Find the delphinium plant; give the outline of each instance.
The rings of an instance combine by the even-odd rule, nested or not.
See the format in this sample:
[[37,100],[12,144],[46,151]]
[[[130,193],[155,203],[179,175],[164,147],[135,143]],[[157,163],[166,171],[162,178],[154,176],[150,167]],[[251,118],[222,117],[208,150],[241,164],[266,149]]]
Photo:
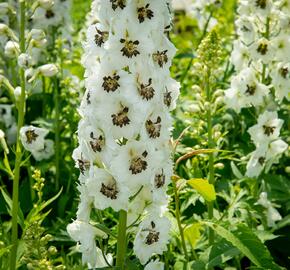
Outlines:
[[[73,156],[80,171],[79,185],[80,201],[76,220],[68,226],[68,231],[72,238],[80,243],[83,261],[91,267],[109,266],[113,264],[122,269],[127,269],[126,251],[128,236],[133,234],[133,250],[142,265],[146,264],[154,254],[161,254],[166,250],[169,239],[170,221],[166,216],[168,200],[166,192],[172,173],[170,142],[171,120],[169,112],[175,107],[179,85],[170,77],[169,68],[176,49],[166,36],[170,28],[170,4],[166,1],[95,1],[95,15],[98,22],[88,27],[83,61],[86,71],[86,91],[79,110],[82,118],[78,127],[79,145]],[[100,246],[96,246],[95,237],[106,237],[94,225],[91,215],[92,209],[98,211],[110,208],[119,213],[116,257],[115,262],[99,250]],[[151,269],[162,263],[157,260],[146,265],[146,269]],[[105,264],[100,266],[100,261]]]
[[288,146],[280,137],[280,132],[284,121],[278,117],[279,109],[284,98],[289,100],[289,66],[290,60],[287,51],[290,45],[289,30],[287,25],[289,8],[285,5],[285,1],[240,1],[238,9],[239,17],[237,20],[237,30],[238,38],[234,43],[234,47],[231,58],[237,72],[237,75],[232,78],[231,87],[226,93],[227,106],[239,113],[242,108],[252,108],[256,119],[257,124],[248,129],[251,139],[256,146],[256,150],[250,154],[250,160],[248,161],[246,175],[250,177],[258,177],[263,171],[268,172],[272,164],[279,161],[279,157],[286,150]]

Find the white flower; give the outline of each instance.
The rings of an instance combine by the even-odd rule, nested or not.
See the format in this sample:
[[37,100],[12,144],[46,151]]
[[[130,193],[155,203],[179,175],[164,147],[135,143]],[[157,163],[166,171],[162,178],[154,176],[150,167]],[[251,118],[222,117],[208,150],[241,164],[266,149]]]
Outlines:
[[235,40],[233,46],[233,50],[231,54],[231,61],[235,67],[236,70],[239,71],[246,67],[248,65],[249,59],[249,51],[248,47],[244,45],[241,41],[237,40]]
[[250,128],[249,129],[248,131],[251,136],[251,138],[257,146],[262,145],[260,144],[265,144],[279,138],[280,130],[282,126],[284,121],[278,118],[278,116],[277,112],[265,111],[264,113],[260,115],[258,119],[258,123]]
[[39,70],[40,74],[46,77],[50,77],[54,76],[58,73],[58,69],[56,65],[54,64],[47,64],[43,65],[39,67],[38,68],[38,72]]
[[283,141],[279,139],[275,141],[274,141],[269,144],[263,144],[257,148],[254,152],[251,153],[251,157],[247,165],[247,169],[246,174],[249,177],[255,177],[259,176],[263,169],[264,169],[266,165],[269,169],[272,164],[277,162],[279,160],[279,156],[287,149],[288,145]]
[[130,192],[128,188],[125,183],[115,179],[110,173],[103,169],[100,169],[94,166],[89,173],[90,175],[85,184],[88,192],[89,196],[94,198],[94,204],[95,208],[103,210],[110,207],[116,211],[120,211],[121,209],[126,210],[128,209],[129,199],[128,195]]
[[31,152],[36,161],[40,161],[46,159],[44,160],[51,158],[54,154],[54,142],[51,140],[45,140],[44,143],[44,148],[39,150],[32,150]]
[[237,34],[239,35],[240,40],[246,44],[250,44],[255,40],[256,36],[256,30],[251,17],[245,16],[240,16],[236,21],[237,30]]
[[289,100],[290,98],[290,63],[281,62],[276,65],[274,69],[271,73],[272,78],[272,82],[275,87],[275,93],[277,98],[281,101],[282,101],[284,97]]
[[138,231],[134,241],[134,251],[136,255],[139,259],[142,264],[145,264],[153,254],[161,254],[167,249],[167,245],[169,241],[169,232],[171,225],[169,220],[165,217],[152,216],[148,216],[140,223]]
[[275,48],[272,41],[270,41],[264,38],[262,38],[254,42],[254,44],[249,47],[250,52],[252,59],[256,61],[260,60],[264,63],[266,64],[270,62],[271,61],[273,61],[275,53]]
[[151,144],[145,142],[139,141],[130,141],[125,145],[120,147],[116,157],[112,159],[110,169],[115,178],[123,182],[127,182],[127,184],[130,188],[130,190],[133,194],[139,190],[142,185],[146,185],[153,175],[155,166],[157,165],[160,159],[158,152],[153,149]]
[[20,51],[19,44],[16,42],[10,40],[10,41],[7,42],[5,46],[4,53],[7,57],[12,58],[16,57],[19,53]]
[[82,258],[83,264],[89,263],[88,264],[92,266],[91,267],[95,268],[99,261],[99,253],[96,246],[95,239],[97,236],[101,238],[106,238],[107,236],[106,234],[88,223],[77,220],[67,226],[67,230],[72,239],[73,239],[78,242],[80,242],[80,250],[82,253]]
[[19,55],[18,58],[18,64],[21,68],[26,69],[31,65],[32,58],[31,57],[31,56],[25,53],[23,53]]
[[26,150],[31,152],[33,151],[37,151],[44,150],[45,144],[45,137],[49,132],[47,129],[34,127],[35,126],[25,126],[20,129],[20,138],[23,145]]
[[54,1],[52,0],[38,0],[39,6],[42,8],[47,9],[45,10],[51,9],[54,4]]
[[163,263],[158,260],[153,261],[153,260],[151,261],[145,266],[144,270],[163,270],[164,268],[164,263]]
[[3,122],[6,128],[10,127],[15,121],[15,119],[12,112],[13,107],[12,105],[0,104],[0,122]]
[[262,192],[260,195],[259,199],[257,202],[257,204],[259,204],[266,208],[267,214],[267,223],[269,227],[273,227],[275,226],[275,222],[281,220],[282,218],[279,212],[274,208],[272,204],[268,199],[267,197],[268,197],[266,192]]

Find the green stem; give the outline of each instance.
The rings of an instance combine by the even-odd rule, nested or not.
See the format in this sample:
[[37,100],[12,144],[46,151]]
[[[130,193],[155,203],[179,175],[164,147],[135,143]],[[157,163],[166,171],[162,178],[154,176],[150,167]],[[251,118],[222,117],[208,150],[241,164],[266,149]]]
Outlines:
[[60,169],[60,119],[59,96],[59,82],[58,78],[55,78],[54,83],[54,93],[55,113],[55,138],[55,161],[56,171],[55,186],[56,190],[59,190]]
[[[208,147],[209,149],[213,149],[215,147],[214,143],[212,130],[213,126],[212,119],[212,114],[211,103],[212,95],[210,87],[210,81],[211,71],[209,70],[206,77],[206,92],[208,105],[207,112],[207,123],[208,143]],[[215,180],[214,177],[214,153],[209,153],[209,174],[208,179],[209,183],[214,185]],[[213,218],[213,212],[214,208],[213,206],[213,202],[209,202],[208,205],[208,218],[211,219]],[[209,245],[212,245],[214,242],[214,232],[210,227],[209,232]]]
[[127,216],[127,212],[123,210],[122,209],[119,213],[118,235],[117,244],[117,255],[116,266],[118,270],[124,270],[125,268],[126,247],[127,243],[126,240],[126,236]]
[[178,192],[176,184],[174,180],[172,181],[173,185],[175,200],[175,214],[179,230],[181,238],[181,242],[184,255],[186,259],[186,265],[185,263],[186,267],[189,260],[188,252],[187,252],[185,240],[184,233],[181,221],[180,209],[180,205]]
[[[20,170],[22,155],[22,145],[20,139],[20,129],[24,124],[25,106],[25,88],[26,86],[24,69],[20,68],[20,74],[21,94],[19,102],[17,107],[18,111],[17,135],[16,150],[16,158],[15,163],[13,184],[12,207],[12,239],[11,237],[12,246],[10,256],[10,270],[15,270],[16,268],[17,247],[18,241],[18,208],[19,186]],[[21,53],[25,53],[25,1],[20,1],[20,47]]]

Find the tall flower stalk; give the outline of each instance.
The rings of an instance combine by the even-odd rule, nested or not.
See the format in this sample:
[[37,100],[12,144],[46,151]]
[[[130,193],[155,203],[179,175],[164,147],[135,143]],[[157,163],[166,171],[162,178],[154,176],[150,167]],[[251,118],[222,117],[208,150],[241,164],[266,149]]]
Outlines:
[[[171,79],[169,69],[175,49],[167,37],[171,21],[169,1],[158,1],[144,0],[128,1],[95,1],[92,6],[96,22],[88,27],[83,63],[86,69],[85,74],[86,90],[79,111],[82,117],[78,128],[79,146],[74,152],[73,156],[80,171],[79,186],[80,202],[77,214],[77,220],[68,226],[68,231],[73,239],[80,242],[83,255],[83,263],[87,263],[91,267],[104,267],[95,255],[99,249],[94,242],[99,233],[92,224],[90,214],[92,208],[103,210],[110,207],[119,213],[118,236],[116,264],[120,269],[125,269],[127,237],[134,227],[137,232],[134,238],[134,252],[144,266],[153,254],[162,254],[166,249],[169,238],[170,222],[166,216],[168,200],[165,190],[171,179],[172,169],[170,142],[171,123],[170,110],[174,109],[179,92],[179,84]],[[84,235],[80,229],[85,226],[90,228],[90,235]]]
[[[25,110],[26,104],[25,100],[26,90],[25,92],[26,87],[25,72],[24,68],[19,69],[20,74],[21,92],[18,104],[17,105],[18,114],[17,129],[17,133],[16,152],[13,183],[12,208],[12,238],[11,236],[12,247],[10,257],[10,269],[12,270],[16,269],[17,248],[18,242],[18,208],[19,186],[20,170],[22,158],[22,146],[20,138],[20,130],[24,123]],[[25,15],[26,9],[26,5],[25,1],[20,1],[20,35],[19,39],[20,43],[20,53],[26,53],[25,30],[25,25],[26,19]]]

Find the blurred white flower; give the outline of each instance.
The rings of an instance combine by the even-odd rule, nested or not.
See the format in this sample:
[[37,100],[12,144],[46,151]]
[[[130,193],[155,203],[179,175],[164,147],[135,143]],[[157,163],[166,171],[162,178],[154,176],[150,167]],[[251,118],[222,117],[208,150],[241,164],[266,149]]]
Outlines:
[[16,55],[18,55],[20,51],[19,44],[17,42],[9,40],[6,44],[4,50],[5,57],[6,56],[10,58],[14,58],[18,56]]
[[268,200],[268,196],[266,192],[262,192],[260,195],[259,199],[257,202],[257,204],[259,204],[265,208],[266,208],[267,218],[267,223],[269,227],[274,227],[276,222],[282,219],[282,217],[278,211],[273,207],[272,203]]
[[20,129],[20,138],[23,145],[26,150],[31,152],[44,150],[45,144],[45,136],[50,132],[46,129],[32,126],[25,126]]
[[144,270],[163,270],[164,268],[164,263],[163,263],[158,260],[156,260],[152,261],[154,260],[150,261],[145,267]]
[[46,64],[44,65],[43,65],[39,67],[38,68],[39,73],[44,76],[47,77],[51,77],[55,76],[58,72],[59,71],[56,65],[54,64]]

